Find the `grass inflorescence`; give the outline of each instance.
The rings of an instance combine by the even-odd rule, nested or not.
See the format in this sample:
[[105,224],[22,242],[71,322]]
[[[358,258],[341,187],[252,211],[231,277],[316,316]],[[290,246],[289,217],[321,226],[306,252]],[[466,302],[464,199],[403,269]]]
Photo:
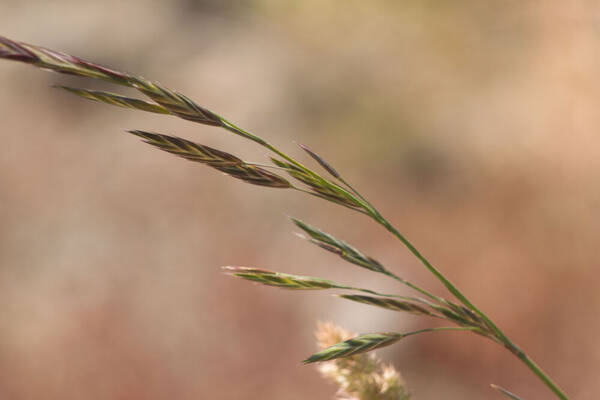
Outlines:
[[[559,399],[568,400],[567,396],[549,376],[521,349],[510,340],[483,311],[478,308],[396,228],[326,160],[305,145],[299,145],[330,177],[325,177],[282,151],[263,138],[241,128],[215,113],[199,105],[184,95],[147,79],[101,66],[70,55],[41,47],[14,41],[0,36],[0,58],[26,63],[42,69],[92,79],[98,79],[134,89],[148,99],[144,100],[109,92],[62,86],[58,87],[80,97],[124,108],[173,116],[204,125],[221,128],[258,144],[272,155],[273,168],[288,174],[289,180],[260,166],[246,162],[227,152],[219,150],[178,137],[138,130],[129,131],[154,147],[188,160],[201,163],[251,184],[275,188],[284,188],[308,194],[361,213],[383,227],[399,240],[448,291],[456,300],[451,300],[437,295],[395,274],[373,258],[334,236],[297,219],[293,219],[294,224],[307,235],[308,240],[322,248],[338,255],[344,260],[367,270],[384,275],[408,287],[417,293],[415,297],[380,293],[368,288],[356,288],[321,278],[301,276],[245,267],[226,267],[227,273],[243,279],[281,288],[301,290],[341,290],[347,292],[339,295],[343,299],[396,312],[405,312],[444,320],[454,325],[449,327],[436,327],[401,333],[368,333],[334,343],[306,359],[307,363],[337,360],[356,356],[377,348],[393,344],[408,336],[429,332],[449,330],[470,331],[492,340],[507,349],[528,367]],[[508,397],[519,398],[506,390],[495,387]]]

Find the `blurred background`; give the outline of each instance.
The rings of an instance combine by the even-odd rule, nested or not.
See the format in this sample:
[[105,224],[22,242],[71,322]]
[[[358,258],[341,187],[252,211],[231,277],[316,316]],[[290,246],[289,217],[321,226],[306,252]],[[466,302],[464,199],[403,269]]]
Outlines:
[[[573,399],[590,400],[600,396],[598,331],[599,323],[600,147],[600,10],[595,1],[321,1],[284,2],[272,0],[85,1],[0,0],[2,35],[65,52],[150,78],[181,92],[310,164],[294,141],[308,145],[332,163],[477,304],[556,379]],[[407,292],[392,282],[355,267],[295,237],[287,215],[298,217],[353,244],[402,276],[445,296],[446,292],[395,239],[360,214],[290,191],[252,186],[159,151],[124,133],[124,129],[142,129],[178,135],[261,163],[268,159],[262,148],[224,131],[168,117],[130,111],[82,100],[49,87],[56,84],[105,89],[96,82],[44,72],[19,63],[0,62],[0,234],[0,397],[4,399],[331,399],[337,389],[300,361],[316,350],[314,331],[317,321],[332,321],[354,332],[405,331],[431,326],[436,322],[347,302],[324,293],[292,292],[254,285],[223,275],[221,265],[245,265],[328,278],[381,291]],[[510,354],[491,342],[465,333],[441,333],[414,337],[378,353],[401,371],[415,399],[503,399],[487,385],[494,382],[529,399],[553,398],[547,389]]]

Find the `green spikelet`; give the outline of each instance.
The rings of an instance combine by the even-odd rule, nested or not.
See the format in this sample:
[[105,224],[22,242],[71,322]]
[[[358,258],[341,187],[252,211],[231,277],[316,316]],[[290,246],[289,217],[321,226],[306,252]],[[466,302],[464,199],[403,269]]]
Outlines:
[[300,168],[294,164],[282,161],[275,158],[271,158],[272,162],[279,167],[285,169],[289,175],[308,186],[313,192],[321,197],[336,203],[342,204],[353,209],[360,210],[364,207],[356,200],[356,198],[338,185],[315,174],[305,169]]
[[358,336],[354,338],[338,343],[310,356],[310,357],[303,361],[305,363],[311,363],[331,360],[339,358],[346,357],[366,352],[393,344],[401,339],[403,335],[399,333],[372,333]]
[[200,106],[184,95],[159,85],[155,83],[140,77],[130,77],[131,86],[135,88],[162,106],[174,115],[184,119],[207,125],[218,126],[222,126],[221,118],[212,112]]
[[254,268],[242,267],[235,267],[229,266],[224,268],[230,275],[244,279],[254,281],[266,285],[295,290],[311,290],[334,289],[350,289],[349,287],[335,283],[335,282],[319,278],[294,275]]
[[338,296],[340,297],[349,300],[365,304],[379,307],[395,311],[402,311],[420,315],[433,316],[433,313],[422,306],[408,301],[399,300],[391,298],[386,298],[362,295],[351,295],[344,294]]
[[63,86],[54,86],[67,91],[78,96],[91,100],[100,102],[120,107],[162,114],[171,114],[168,110],[161,106],[153,103],[108,92],[74,88]]
[[374,259],[365,255],[355,248],[329,234],[322,231],[295,218],[291,218],[294,223],[301,229],[308,234],[312,242],[329,251],[337,254],[343,259],[361,267],[377,272],[386,272],[385,268],[380,263]]

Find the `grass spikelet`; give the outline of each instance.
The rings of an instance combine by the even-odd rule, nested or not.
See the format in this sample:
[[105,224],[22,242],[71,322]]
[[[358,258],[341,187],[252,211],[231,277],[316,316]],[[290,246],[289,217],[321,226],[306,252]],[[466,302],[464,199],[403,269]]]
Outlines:
[[439,311],[450,320],[462,326],[470,326],[479,328],[479,333],[492,338],[494,337],[494,332],[492,327],[490,327],[486,320],[481,318],[481,317],[468,308],[462,305],[458,305],[449,301],[445,301],[446,308],[440,308]]
[[358,336],[333,345],[311,356],[303,361],[305,363],[311,363],[331,360],[363,353],[393,344],[401,339],[403,335],[399,333],[371,333]]
[[497,385],[493,384],[489,385],[494,389],[498,390],[501,393],[507,397],[513,400],[523,400],[515,394]]
[[[45,69],[60,73],[102,80],[136,89],[156,102],[170,113],[181,118],[206,125],[219,126],[262,145],[267,144],[264,140],[237,127],[211,111],[199,105],[184,95],[141,77],[113,70],[81,59],[67,54],[48,49],[42,47],[14,41],[4,37],[0,36],[0,58],[23,62]],[[150,107],[150,109],[138,108],[145,111],[156,112],[156,108]],[[107,103],[123,107],[119,102],[105,101]],[[104,101],[93,96],[83,96],[98,101]],[[82,95],[84,94],[74,92],[81,89],[76,89],[70,93]]]
[[[324,377],[336,383],[340,387],[334,399],[343,400],[409,400],[410,398],[403,379],[393,366],[386,365],[373,353],[368,354],[359,354],[352,356],[319,363],[318,368]],[[318,323],[316,334],[319,348],[324,349],[343,341],[350,339],[353,335],[344,329],[331,323]]]
[[128,97],[108,92],[75,88],[64,86],[54,86],[67,91],[78,96],[91,100],[100,102],[120,107],[162,114],[170,114],[170,112],[162,106],[142,100]]
[[283,178],[277,175],[263,169],[246,163],[242,160],[228,153],[176,137],[137,130],[133,130],[128,132],[143,138],[145,142],[154,146],[162,150],[179,156],[191,161],[199,162],[207,165],[236,178],[252,184],[277,188],[290,188],[289,182]]
[[76,57],[37,46],[16,42],[0,36],[0,58],[10,59],[25,62],[44,69],[48,69],[56,72],[79,76],[106,80],[110,82],[134,88],[143,93],[162,106],[171,113],[185,119],[209,125],[219,126],[223,125],[219,116],[199,106],[185,96],[143,78],[112,70],[96,64],[85,61]]
[[283,273],[254,268],[244,267],[238,267],[228,266],[224,268],[230,275],[244,279],[254,281],[266,285],[295,290],[311,290],[334,289],[351,289],[350,287],[338,284],[332,281],[319,278],[287,274]]
[[342,204],[350,208],[357,210],[363,209],[363,205],[357,201],[355,197],[350,194],[338,185],[323,178],[309,171],[291,163],[281,161],[275,158],[271,158],[272,162],[277,166],[286,170],[289,175],[308,186],[311,190],[321,197],[337,203]]
[[130,85],[135,88],[152,99],[173,114],[181,118],[206,125],[219,126],[223,125],[221,118],[212,112],[200,106],[187,97],[182,94],[140,77],[130,77]]
[[349,300],[390,310],[407,312],[419,315],[432,316],[436,316],[436,315],[422,306],[408,301],[399,300],[391,298],[386,298],[363,295],[353,295],[343,294],[338,296],[340,297]]
[[3,58],[28,63],[40,68],[54,71],[60,73],[104,80],[123,85],[128,85],[129,75],[92,63],[83,60],[76,57],[39,46],[32,45],[14,41],[4,37],[0,36],[0,58]]
[[377,272],[386,272],[385,268],[380,263],[374,259],[365,255],[355,248],[329,234],[324,232],[317,228],[307,224],[295,218],[291,218],[295,225],[308,234],[312,242],[329,251],[339,255],[343,259],[361,267]]
[[[295,275],[256,268],[236,266],[226,266],[222,267],[227,274],[247,280],[257,282],[266,285],[295,290],[311,290],[340,289],[361,292],[376,296],[379,298],[387,297],[407,302],[416,306],[415,303],[420,302],[428,306],[436,306],[419,298],[379,293],[373,290],[340,284],[329,280],[314,277]],[[350,297],[340,296],[349,300],[359,301],[352,298],[348,295]],[[428,310],[423,309],[425,313]]]
[[321,157],[318,155],[316,153],[306,146],[302,144],[298,144],[300,148],[301,148],[306,152],[319,164],[328,172],[334,177],[339,179],[341,177],[339,173],[328,163]]

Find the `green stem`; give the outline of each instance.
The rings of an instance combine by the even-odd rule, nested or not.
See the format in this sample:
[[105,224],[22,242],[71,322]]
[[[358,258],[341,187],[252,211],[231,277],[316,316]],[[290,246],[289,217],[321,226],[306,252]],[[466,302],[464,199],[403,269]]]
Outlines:
[[[451,293],[467,307],[476,312],[491,329],[496,334],[494,340],[502,344],[525,364],[531,371],[535,373],[550,390],[561,400],[568,400],[567,396],[549,376],[523,351],[508,338],[491,320],[485,313],[478,308],[447,278],[424,257],[408,239],[407,239],[388,221],[356,190],[342,178],[340,176],[340,181],[344,184],[366,204],[368,213],[373,219],[384,227],[401,241],[409,250]],[[405,284],[404,280],[389,272],[389,276]],[[423,293],[417,286],[413,289]]]
[[514,350],[510,348],[508,349],[525,364],[530,370],[536,374],[539,378],[559,399],[564,400],[568,400],[567,396],[557,384],[542,370],[540,366],[535,363],[528,355],[521,350],[515,346]]
[[374,213],[370,214],[373,219],[384,227],[400,240],[431,273],[438,278],[451,293],[467,307],[476,312],[493,331],[501,342],[526,365],[531,371],[535,373],[550,390],[561,400],[568,400],[567,396],[549,376],[530,358],[503,333],[490,319],[484,312],[479,309],[466,298],[459,289],[436,268],[394,227],[373,208]]
[[[480,316],[485,323],[494,333],[497,341],[501,343],[521,360],[531,371],[535,373],[550,390],[561,400],[568,400],[567,396],[548,376],[544,371],[519,348],[491,321],[489,317],[468,300],[466,296],[447,278],[422,255],[411,242],[407,239],[388,221],[357,191],[342,178],[338,178],[352,193],[340,186],[324,179],[321,176],[285,154],[263,139],[248,132],[223,119],[221,120],[225,123],[224,128],[255,141],[292,164],[315,177],[319,178],[343,191],[357,202],[364,209],[350,208],[368,215],[399,239],[418,260],[462,303]],[[387,275],[431,298],[444,303],[442,299],[388,272]],[[430,332],[440,330],[479,330],[479,328],[471,327],[444,327],[420,330],[409,333],[404,336],[425,332]],[[293,188],[317,196],[322,197],[317,194],[295,187]]]
[[396,275],[391,272],[386,270],[383,274],[394,279],[408,287],[428,297],[433,300],[437,301],[438,303],[443,305],[446,303],[445,300],[416,285]]
[[422,263],[452,294],[466,306],[478,314],[498,336],[503,342],[515,348],[517,348],[493,322],[480,310],[466,298],[459,289],[436,268],[421,254],[411,242],[406,239],[403,235],[375,210],[375,213],[371,215],[373,219],[382,225],[402,242],[416,258],[420,260]]

